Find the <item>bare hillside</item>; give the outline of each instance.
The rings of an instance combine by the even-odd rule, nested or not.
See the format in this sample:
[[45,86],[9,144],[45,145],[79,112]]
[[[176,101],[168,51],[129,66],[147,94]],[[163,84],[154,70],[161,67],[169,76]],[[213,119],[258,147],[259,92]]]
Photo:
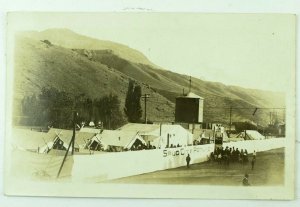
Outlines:
[[[174,121],[174,110],[175,98],[182,94],[183,88],[187,93],[189,82],[189,77],[185,75],[179,74],[159,68],[149,61],[143,54],[124,45],[107,41],[103,41],[79,35],[69,30],[52,29],[41,32],[26,32],[20,33],[17,37],[15,55],[15,78],[16,116],[20,116],[20,102],[25,95],[31,95],[35,93],[39,93],[42,87],[49,86],[74,94],[83,93],[92,98],[100,97],[105,94],[112,93],[118,95],[123,105],[125,98],[129,79],[135,80],[138,84],[142,86],[142,92],[151,94],[148,104],[149,119],[155,121]],[[233,86],[228,86],[221,83],[204,81],[193,77],[192,82],[192,91],[197,94],[205,98],[204,110],[204,121],[208,122],[215,121],[227,123],[229,119],[229,107],[242,108],[249,108],[249,110],[237,109],[233,111],[233,121],[252,120],[258,122],[267,122],[269,110],[261,110],[256,117],[252,116],[253,108],[258,107],[266,108],[271,107],[284,107],[284,94],[267,91],[256,90]]]

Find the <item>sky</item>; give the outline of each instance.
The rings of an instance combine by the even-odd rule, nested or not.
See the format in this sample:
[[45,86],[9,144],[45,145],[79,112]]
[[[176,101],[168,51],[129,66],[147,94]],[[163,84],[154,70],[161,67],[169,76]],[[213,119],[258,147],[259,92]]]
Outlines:
[[153,63],[165,69],[210,81],[219,82],[229,85],[235,85],[250,88],[277,91],[286,91],[290,82],[294,77],[295,73],[295,19],[294,15],[274,14],[211,14],[189,13],[152,13],[148,12],[136,13],[117,13],[25,13],[16,13],[10,16],[8,25],[15,30],[36,30],[40,31],[51,28],[68,28],[77,33],[104,40],[108,40],[124,44],[140,51]]

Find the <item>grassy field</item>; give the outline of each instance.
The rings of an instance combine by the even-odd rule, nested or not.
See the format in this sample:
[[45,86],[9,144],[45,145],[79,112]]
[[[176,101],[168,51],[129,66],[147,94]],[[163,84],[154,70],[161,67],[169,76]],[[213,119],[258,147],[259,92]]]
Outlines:
[[[233,186],[242,185],[242,180],[245,173],[249,173],[249,183],[253,186],[265,186],[284,185],[284,148],[277,149],[263,152],[258,152],[255,165],[253,170],[251,170],[251,162],[244,165],[237,163],[232,163],[228,166],[219,165],[217,162],[207,162],[193,165],[189,168],[183,167],[150,173],[134,176],[114,180],[108,182],[119,183],[150,184],[186,184],[209,185],[226,185]],[[252,160],[251,154],[249,160]]]

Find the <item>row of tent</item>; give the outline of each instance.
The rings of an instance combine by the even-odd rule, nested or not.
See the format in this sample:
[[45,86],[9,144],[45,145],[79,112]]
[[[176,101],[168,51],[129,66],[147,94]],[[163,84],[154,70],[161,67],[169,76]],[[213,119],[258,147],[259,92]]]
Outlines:
[[[193,134],[179,125],[169,125],[147,124],[143,124],[129,123],[116,130],[106,130],[91,128],[82,128],[78,131],[76,131],[75,136],[74,151],[77,153],[86,153],[106,151],[120,151],[144,149],[165,148],[192,145],[193,141]],[[54,128],[52,128],[46,133],[39,132],[23,129],[13,129],[13,141],[15,146],[27,150],[40,153],[48,153],[67,150],[73,135],[73,131]],[[72,151],[72,145],[69,150]]]
[[[207,144],[211,142],[201,143],[206,139],[211,139],[213,135],[212,130],[198,130],[191,133],[191,131],[185,129],[180,125],[141,124],[133,123],[129,123],[116,130],[104,130],[92,128],[82,128],[78,131],[76,131],[75,137],[74,150],[76,153],[89,154],[92,152],[115,151],[137,150],[146,149],[182,147],[195,144]],[[46,133],[33,131],[26,129],[22,129],[14,128],[12,136],[13,145],[24,150],[41,153],[47,153],[58,152],[62,153],[67,150],[73,135],[73,131],[71,130],[52,128]],[[240,134],[236,137],[247,140],[258,140],[265,139],[265,137],[255,130],[248,130]],[[224,141],[228,140],[228,138],[224,136]],[[69,150],[72,151],[72,145]]]

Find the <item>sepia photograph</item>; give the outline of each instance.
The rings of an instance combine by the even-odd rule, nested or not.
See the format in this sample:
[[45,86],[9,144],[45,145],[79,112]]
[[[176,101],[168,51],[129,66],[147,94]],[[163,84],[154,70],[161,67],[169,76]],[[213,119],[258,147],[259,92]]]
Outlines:
[[117,12],[79,13],[57,12],[9,12],[7,16],[7,80],[6,123],[4,169],[5,195],[18,196],[106,197],[123,198],[189,198],[212,199],[271,199],[290,200],[294,198],[295,178],[295,124],[296,16],[292,14],[250,14],[151,12]]

